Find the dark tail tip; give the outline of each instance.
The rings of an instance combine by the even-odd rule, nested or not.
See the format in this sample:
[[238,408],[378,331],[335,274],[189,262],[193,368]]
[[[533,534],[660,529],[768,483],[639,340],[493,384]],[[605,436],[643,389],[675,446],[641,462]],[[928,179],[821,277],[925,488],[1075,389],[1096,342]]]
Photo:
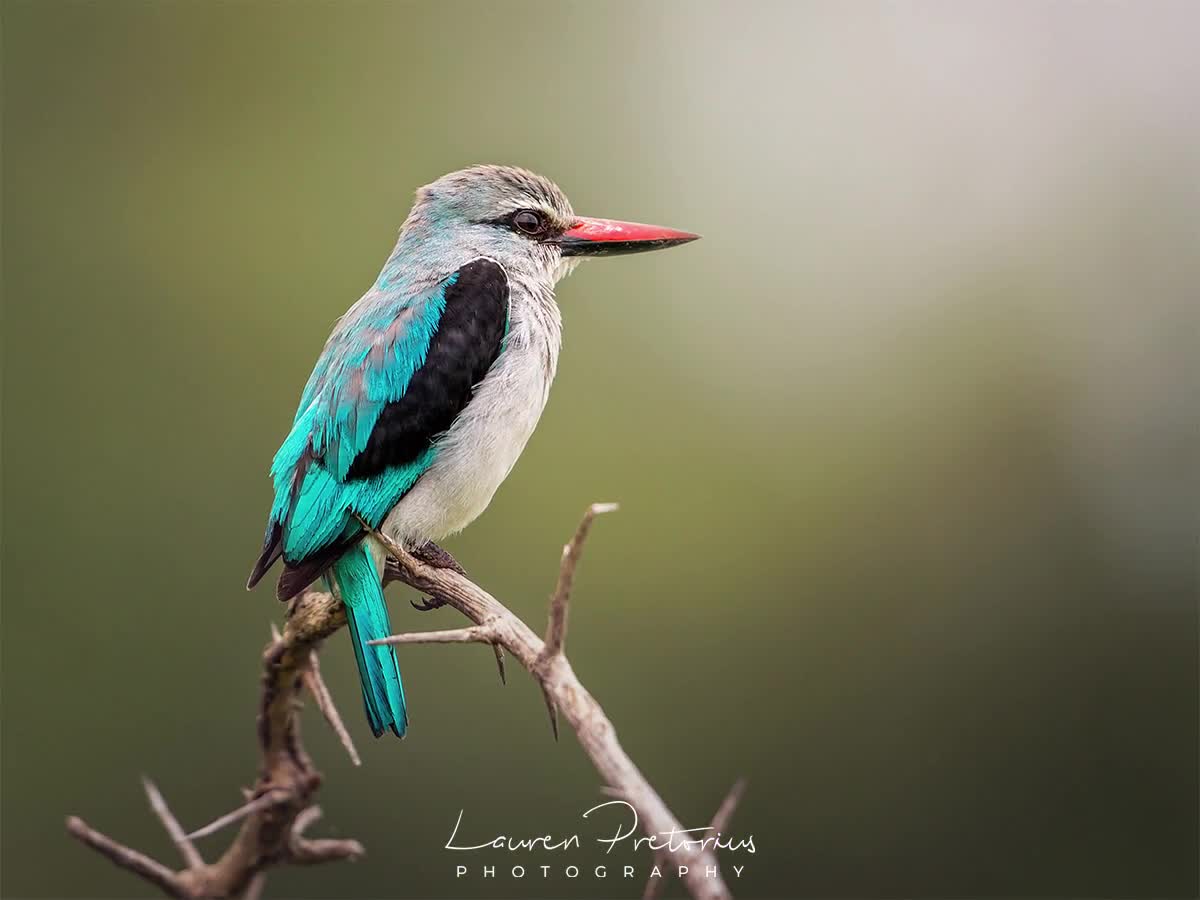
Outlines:
[[250,574],[246,583],[247,590],[252,590],[261,580],[267,572],[281,556],[281,550],[278,546],[269,551],[265,551],[255,564]]
[[277,584],[277,598],[282,602],[286,602],[309,587],[320,577],[350,548],[357,544],[363,538],[363,532],[359,531],[349,537],[338,541],[314,553],[305,559],[295,563],[286,561]]
[[280,523],[273,521],[269,524],[264,541],[263,549],[251,572],[246,584],[247,590],[252,590],[282,554],[281,527]]
[[276,591],[277,599],[282,602],[287,602],[310,586],[330,566],[327,562],[322,565],[319,561],[315,564],[311,561],[306,561],[294,566],[286,563],[277,582]]

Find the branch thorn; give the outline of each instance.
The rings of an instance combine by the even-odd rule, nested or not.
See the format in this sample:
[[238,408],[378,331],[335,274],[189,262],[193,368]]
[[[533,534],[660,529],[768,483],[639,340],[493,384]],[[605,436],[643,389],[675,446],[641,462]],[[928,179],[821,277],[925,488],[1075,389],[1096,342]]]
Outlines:
[[498,643],[493,643],[492,647],[494,651],[500,677],[502,685],[506,685],[506,677],[504,651],[502,645]]
[[361,760],[350,734],[337,709],[331,694],[321,675],[318,653],[314,649],[309,652],[309,664],[302,677],[305,686],[313,697],[318,708],[346,751],[355,766],[361,766]]
[[286,799],[284,792],[269,791],[251,800],[234,810],[218,818],[207,825],[188,834],[187,839],[192,840],[208,836],[235,822],[253,813],[282,802]]
[[542,656],[548,660],[563,653],[566,635],[568,603],[573,585],[574,577],[589,531],[596,516],[616,511],[619,507],[617,503],[593,503],[584,514],[573,536],[563,549],[558,579],[551,602],[549,618]]
[[553,735],[556,743],[559,739],[558,714],[556,705],[548,690],[543,686],[542,691],[549,717]]
[[174,815],[170,810],[160,791],[148,777],[142,776],[143,786],[153,811],[161,822],[179,851],[189,869],[199,869],[204,867],[203,859]]

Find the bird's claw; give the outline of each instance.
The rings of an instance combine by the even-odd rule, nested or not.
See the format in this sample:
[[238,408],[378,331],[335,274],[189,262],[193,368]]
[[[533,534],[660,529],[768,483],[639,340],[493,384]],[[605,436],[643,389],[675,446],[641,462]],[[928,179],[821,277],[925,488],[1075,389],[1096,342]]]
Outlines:
[[462,575],[466,575],[465,570],[450,553],[431,541],[428,541],[411,549],[412,555],[422,562],[435,568],[448,569]]
[[425,612],[434,610],[446,605],[446,601],[440,599],[435,597],[424,598],[420,601],[409,600],[415,610]]
[[[452,555],[432,541],[428,541],[411,549],[412,555],[422,562],[435,568],[451,570],[461,575],[465,575],[465,571]],[[446,601],[435,597],[430,597],[415,601],[409,601],[416,610],[425,612],[434,610],[446,605]]]

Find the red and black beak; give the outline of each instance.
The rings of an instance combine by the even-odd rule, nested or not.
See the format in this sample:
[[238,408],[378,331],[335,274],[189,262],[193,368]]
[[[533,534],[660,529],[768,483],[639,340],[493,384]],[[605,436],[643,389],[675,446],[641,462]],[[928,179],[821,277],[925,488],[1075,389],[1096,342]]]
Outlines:
[[698,239],[700,235],[658,226],[604,219],[580,217],[558,240],[563,256],[602,256],[637,253],[661,249],[686,243]]

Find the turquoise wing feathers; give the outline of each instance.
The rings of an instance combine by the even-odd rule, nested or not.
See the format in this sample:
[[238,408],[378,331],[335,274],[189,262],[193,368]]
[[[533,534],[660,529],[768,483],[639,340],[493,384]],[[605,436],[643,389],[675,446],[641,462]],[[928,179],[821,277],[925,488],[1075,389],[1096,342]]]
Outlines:
[[334,329],[306,385],[290,431],[270,467],[275,491],[262,552],[247,583],[252,587],[281,555],[285,564],[276,594],[286,600],[307,587],[362,536],[361,520],[378,528],[391,510],[434,463],[440,437],[450,429],[501,352],[508,329],[508,282],[504,268],[492,260],[480,257],[423,290],[402,289],[385,278],[347,313]]
[[403,397],[413,376],[423,364],[446,304],[446,292],[457,280],[457,272],[431,290],[405,296],[394,293],[370,294],[344,316],[327,342],[303,392],[290,432],[275,455],[271,468],[274,496],[263,554],[249,581],[253,585],[281,554],[286,563],[296,563],[344,543],[359,533],[358,516],[375,528],[433,461],[434,451],[432,444],[410,461],[360,478],[349,478],[354,460],[363,452],[384,408]]
[[392,633],[377,560],[362,542],[362,522],[376,528],[434,462],[441,436],[447,433],[502,350],[508,326],[508,282],[501,265],[480,257],[424,291],[401,290],[386,275],[336,326],[307,382],[290,431],[271,464],[275,492],[263,549],[247,584],[252,587],[281,555],[285,563],[276,594],[288,600],[323,575],[345,608],[369,724],[376,737],[389,729],[402,737],[408,725],[407,707],[394,649],[370,643]]
[[[323,350],[305,388],[290,431],[273,460],[271,471],[275,494],[262,553],[250,577],[252,586],[280,555],[286,563],[276,592],[281,599],[290,598],[323,574],[345,608],[368,721],[376,737],[388,729],[403,738],[409,717],[394,649],[369,643],[392,632],[379,572],[368,548],[360,544],[362,521],[375,528],[433,462],[439,428],[427,426],[425,391],[418,389],[408,396],[414,378],[426,365],[446,309],[447,293],[460,279],[457,272],[428,291],[407,293],[376,287],[341,319]],[[422,377],[439,384],[443,376],[437,365],[428,367]]]

